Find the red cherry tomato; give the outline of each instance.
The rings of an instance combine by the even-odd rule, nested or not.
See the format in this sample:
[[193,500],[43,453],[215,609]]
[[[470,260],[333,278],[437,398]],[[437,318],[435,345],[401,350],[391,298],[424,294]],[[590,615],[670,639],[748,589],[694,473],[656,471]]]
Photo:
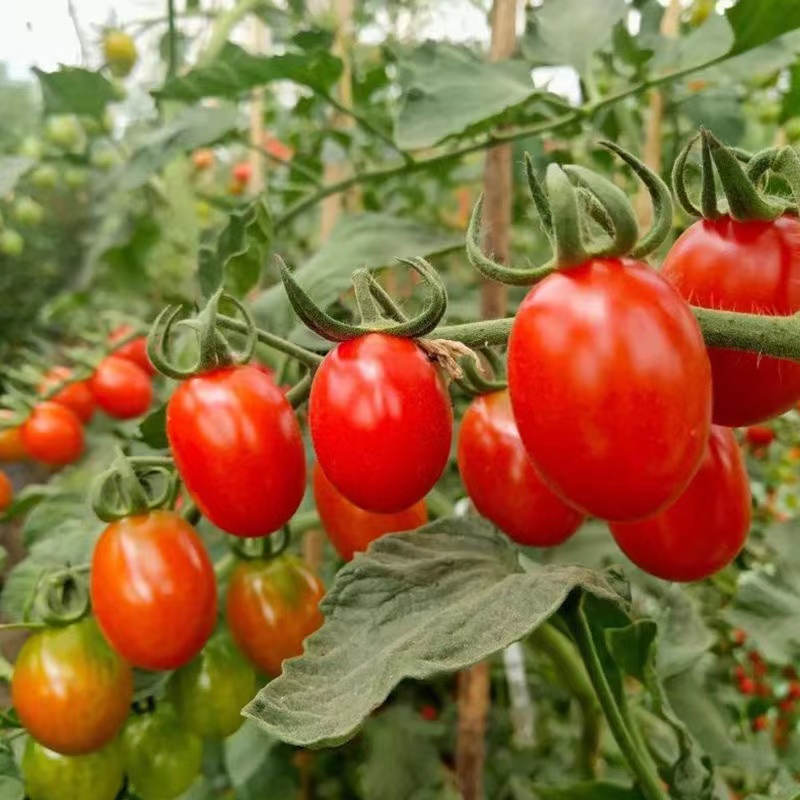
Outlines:
[[769,427],[761,425],[754,425],[745,429],[745,437],[748,443],[755,447],[765,447],[772,443],[776,437],[775,432]]
[[[157,374],[157,371],[150,361],[147,352],[147,336],[140,336],[115,349],[113,355],[133,362],[143,370],[150,376]],[[132,326],[126,324],[115,329],[109,337],[109,343],[113,345],[117,342],[130,336],[133,330]]]
[[369,334],[340,344],[326,356],[313,381],[309,403],[309,422],[311,435],[320,466],[331,483],[349,500],[360,508],[381,513],[401,512],[421,500],[439,479],[447,463],[452,439],[452,409],[447,392],[437,370],[413,341],[381,334]]
[[731,562],[743,547],[749,530],[751,518],[751,496],[748,477],[738,446],[731,430],[720,426],[713,426],[705,456],[698,471],[685,491],[670,507],[651,518],[631,523],[610,523],[611,531],[617,543],[626,555],[644,571],[669,581],[695,581],[710,576]]
[[[662,268],[662,273],[690,303],[702,307],[768,315],[787,316],[800,310],[800,220],[786,215],[771,222],[737,222],[728,217],[696,222],[682,234],[669,251]],[[790,409],[800,400],[800,364],[751,352],[709,348],[714,390],[714,423],[732,426],[742,426],[760,422]]]
[[320,626],[323,620],[318,604],[324,593],[324,587],[313,571],[298,558],[287,554],[268,560],[239,561],[229,580],[226,608],[228,625],[238,646],[255,665],[270,676],[279,675],[284,660],[302,654],[304,640]]
[[[24,460],[28,455],[23,442],[22,437],[21,426],[14,427],[0,427],[0,462],[14,462]],[[13,416],[13,412],[7,409],[0,409],[0,419],[8,419]]]
[[25,449],[31,458],[51,466],[59,466],[71,463],[77,460],[84,451],[84,433],[80,421],[74,413],[64,406],[50,402],[42,402],[37,405],[21,428],[22,441]]
[[17,657],[12,680],[12,698],[14,707],[27,731],[42,745],[61,754],[78,755],[97,750],[112,740],[122,728],[133,699],[133,674],[129,665],[109,647],[93,619],[87,618],[72,624],[49,628],[35,633],[28,639]]
[[103,358],[91,379],[91,388],[99,407],[110,416],[120,419],[130,419],[141,416],[149,409],[153,396],[152,381],[148,374],[131,361],[114,355]]
[[508,392],[504,391],[478,397],[471,403],[463,418],[458,440],[458,465],[467,493],[478,511],[516,541],[526,545],[544,547],[560,544],[570,537],[583,522],[584,515],[566,504],[545,485],[533,466],[522,443],[512,413]]
[[103,532],[93,554],[91,576],[91,596],[94,613],[108,641],[130,663],[143,669],[158,670],[176,669],[189,661],[200,651],[212,632],[216,623],[217,597],[213,566],[199,536],[192,526],[172,512],[158,510],[112,522]]
[[189,492],[205,516],[225,531],[241,537],[263,536],[281,528],[297,510],[305,491],[305,456],[300,428],[292,408],[272,378],[257,366],[223,367],[183,381],[170,399],[167,409],[167,434],[178,470]]
[[556,272],[534,287],[523,301],[512,328],[508,354],[509,388],[514,415],[526,450],[546,484],[570,504],[601,519],[628,520],[651,515],[675,500],[696,472],[707,444],[711,409],[710,370],[700,329],[687,305],[661,277],[645,265],[631,260],[595,259],[576,267]]
[[252,165],[248,162],[241,162],[234,165],[232,171],[232,176],[234,181],[239,184],[247,184],[251,178],[252,172]]
[[4,512],[11,504],[13,500],[13,486],[8,476],[4,471],[0,470],[0,512]]
[[339,493],[326,477],[319,465],[315,464],[313,470],[313,486],[314,498],[321,521],[332,543],[343,559],[350,561],[356,552],[365,551],[372,541],[388,533],[413,530],[425,524],[429,518],[424,500],[419,501],[409,508],[399,512],[384,514],[366,511],[356,506]]
[[[91,420],[95,409],[95,401],[87,379],[71,383],[51,397],[50,401],[69,408],[82,422],[87,423]],[[39,393],[43,395],[71,378],[72,372],[68,367],[54,367],[45,375],[38,388]]]

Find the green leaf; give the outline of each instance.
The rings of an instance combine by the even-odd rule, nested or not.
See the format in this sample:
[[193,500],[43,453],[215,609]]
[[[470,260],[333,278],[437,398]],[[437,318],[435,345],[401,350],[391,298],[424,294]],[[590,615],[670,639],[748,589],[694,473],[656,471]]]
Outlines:
[[0,198],[13,190],[20,178],[32,168],[36,162],[31,158],[23,156],[4,156],[0,158]]
[[767,43],[790,31],[800,28],[800,4],[783,0],[741,0],[726,11],[726,16],[733,30],[735,39],[730,55],[741,53]]
[[488,523],[478,518],[445,518],[412,532],[382,537],[341,570],[321,606],[326,620],[320,630],[306,640],[304,656],[285,662],[282,675],[263,688],[243,712],[270,734],[296,745],[334,744],[348,739],[369,714],[385,700],[391,690],[404,678],[424,679],[434,675],[456,671],[480,661],[532,632],[558,610],[569,594],[579,587],[612,603],[621,600],[602,575],[579,567],[520,568],[517,549]]
[[131,155],[127,162],[109,178],[109,186],[120,191],[130,191],[146,184],[154,174],[159,172],[176,157],[200,147],[216,144],[238,131],[239,120],[236,108],[222,105],[214,108],[198,106],[187,109],[168,125],[157,130],[144,139]]
[[7,741],[0,741],[0,797],[3,800],[23,800],[25,793],[21,774],[16,762],[13,752],[10,745]]
[[58,71],[48,73],[34,67],[33,70],[40,82],[45,114],[73,114],[102,118],[108,104],[117,101],[116,91],[113,85],[100,73],[80,68],[62,66]]
[[678,107],[692,123],[692,128],[706,127],[729,145],[736,145],[742,141],[746,128],[746,122],[743,115],[739,88],[725,87],[696,93],[687,98]]
[[638,620],[626,628],[610,629],[605,632],[606,643],[614,660],[623,671],[640,681],[643,685],[648,686],[655,677],[654,658],[654,646],[658,630],[656,624],[650,620]]
[[228,223],[219,236],[215,251],[209,247],[204,247],[201,253],[199,275],[201,290],[204,297],[210,297],[223,282],[228,290],[239,297],[243,296],[258,284],[273,239],[273,229],[268,207],[264,196],[259,196],[241,210],[230,215]]
[[222,97],[232,99],[256,87],[278,80],[290,80],[321,92],[329,90],[341,76],[343,65],[341,60],[327,51],[317,49],[299,53],[289,53],[266,57],[254,56],[228,41],[213,63],[192,70],[187,74],[167,81],[161,88],[151,93],[160,100],[178,100],[186,102],[193,102],[206,97]]
[[780,121],[782,123],[789,119],[800,115],[800,64],[796,64],[789,69],[790,80],[788,89],[783,96]]
[[166,449],[169,445],[166,433],[166,404],[162,404],[159,408],[149,414],[139,425],[139,435],[141,440],[151,448],[157,450]]
[[[403,219],[380,213],[362,213],[342,216],[325,244],[304,264],[295,271],[294,276],[303,289],[322,307],[329,306],[350,287],[350,274],[359,267],[377,268],[392,264],[399,257],[427,256],[463,246],[463,237],[439,230],[407,218]],[[261,294],[251,308],[260,327],[285,335],[294,327],[295,317],[282,286],[277,284]]]
[[563,787],[536,787],[534,793],[542,800],[643,800],[643,794],[635,787],[629,787],[607,782],[598,781],[596,782],[586,782]]
[[244,725],[234,734],[225,740],[224,745],[226,768],[238,800],[262,800],[267,797],[294,797],[298,794],[299,778],[288,748],[274,738],[267,735],[251,722],[246,720]]
[[611,42],[613,27],[627,14],[628,8],[624,0],[546,0],[543,4],[530,12],[528,18],[529,28],[522,42],[522,47],[526,57],[536,64],[566,65],[573,66],[580,73],[586,72],[591,54]]
[[531,78],[529,65],[521,61],[487,63],[468,50],[444,44],[426,43],[399,63],[399,73],[403,96],[395,124],[395,142],[403,149],[415,149],[434,145],[479,123],[496,122],[503,113],[526,102],[537,94]]

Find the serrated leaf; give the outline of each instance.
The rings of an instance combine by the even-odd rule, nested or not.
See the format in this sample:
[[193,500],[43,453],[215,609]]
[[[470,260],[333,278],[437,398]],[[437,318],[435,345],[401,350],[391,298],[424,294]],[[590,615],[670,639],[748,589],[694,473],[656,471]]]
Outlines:
[[306,640],[304,656],[285,662],[282,675],[263,688],[245,710],[265,731],[296,745],[334,744],[346,740],[404,677],[421,679],[458,670],[480,661],[530,633],[554,614],[573,590],[580,588],[612,603],[621,600],[601,574],[577,567],[521,567],[516,548],[490,525],[478,518],[444,518],[413,532],[383,537],[341,570],[321,606],[325,619],[322,628]]
[[45,114],[73,114],[102,118],[107,105],[118,99],[113,85],[100,73],[80,68],[62,66],[59,70],[49,73],[34,67],[33,70],[40,82]]
[[[311,258],[295,271],[294,276],[303,289],[322,307],[330,306],[343,292],[349,289],[351,272],[359,267],[376,268],[394,264],[399,257],[426,256],[463,246],[463,238],[412,220],[379,213],[363,213],[342,216],[327,241]],[[295,317],[281,284],[264,291],[254,302],[252,308],[260,327],[285,335],[295,326]]]
[[147,416],[139,425],[139,435],[141,440],[146,444],[153,449],[159,450],[167,448],[169,445],[166,432],[166,403],[158,408]]
[[431,146],[451,136],[461,133],[477,123],[494,120],[506,111],[526,102],[537,94],[531,78],[529,65],[521,61],[485,62],[467,49],[444,44],[426,43],[400,62],[399,67],[403,97],[395,123],[395,140],[402,149],[414,149]]
[[767,43],[790,31],[800,28],[800,4],[783,0],[741,0],[725,12],[734,34],[735,40],[730,54],[738,54]]
[[185,75],[171,79],[152,93],[158,99],[191,102],[207,97],[221,97],[233,99],[254,88],[278,80],[289,80],[323,92],[331,88],[341,76],[343,65],[340,59],[325,50],[316,49],[298,53],[288,53],[272,56],[254,56],[229,41],[212,63],[195,68]]
[[0,158],[0,198],[12,191],[13,191],[19,179],[31,169],[35,163],[34,159],[23,156],[4,156]]

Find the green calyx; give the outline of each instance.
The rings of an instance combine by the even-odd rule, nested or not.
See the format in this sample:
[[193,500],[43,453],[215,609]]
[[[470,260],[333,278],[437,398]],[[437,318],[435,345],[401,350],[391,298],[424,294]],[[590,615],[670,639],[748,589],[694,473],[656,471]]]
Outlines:
[[286,551],[291,541],[291,532],[287,524],[277,532],[267,536],[247,538],[230,537],[230,547],[239,559],[248,561],[265,560],[270,560],[278,557]]
[[408,318],[368,269],[355,270],[352,277],[356,300],[361,318],[360,324],[348,323],[335,319],[318,306],[298,283],[285,263],[278,257],[277,264],[289,300],[294,310],[307,327],[325,339],[338,342],[344,341],[375,332],[380,332],[390,335],[411,338],[420,337],[432,331],[445,314],[447,306],[447,294],[443,283],[433,267],[423,258],[397,259],[417,273],[428,291],[423,308],[413,318]]
[[[506,389],[507,385],[504,375],[504,365],[502,357],[495,351],[488,347],[479,350],[484,359],[483,362],[477,352],[458,361],[463,371],[462,376],[454,380],[463,392],[469,396],[475,396],[492,393]],[[485,361],[491,369],[491,375],[486,368]]]
[[[239,300],[220,289],[212,296],[203,310],[194,317],[183,318],[184,309],[180,306],[168,306],[160,314],[154,323],[147,340],[147,354],[158,371],[176,380],[183,380],[203,372],[220,367],[247,363],[253,355],[258,336],[254,320],[248,309]],[[184,367],[170,359],[168,352],[171,335],[178,326],[195,331],[200,352],[192,367]],[[222,301],[230,303],[243,318],[244,343],[240,350],[236,351],[222,332],[223,327],[233,327],[221,324],[219,306]]]
[[178,489],[178,480],[172,460],[167,457],[127,457],[121,451],[109,469],[98,476],[92,485],[90,497],[94,512],[102,521],[111,522],[128,516],[145,513],[160,508],[172,508]]
[[620,156],[644,183],[651,197],[654,223],[641,238],[634,210],[624,192],[612,182],[581,166],[552,164],[548,167],[543,185],[535,174],[530,156],[525,155],[526,177],[542,229],[552,246],[553,257],[543,265],[520,269],[507,267],[496,262],[482,251],[480,242],[483,201],[482,195],[473,211],[467,233],[466,244],[467,254],[473,266],[487,278],[511,285],[528,285],[536,283],[557,270],[576,266],[593,258],[645,257],[659,246],[669,233],[672,216],[671,196],[665,183],[639,160],[613,143],[604,141],[599,144]]
[[[724,146],[709,130],[701,129],[699,134],[691,139],[676,158],[672,173],[673,188],[678,203],[689,215],[714,220],[726,215],[738,221],[758,220],[769,221],[796,208],[800,197],[800,163],[796,154],[790,147],[772,148],[753,155],[741,150]],[[785,180],[795,196],[791,199],[769,193],[759,185],[768,171]],[[690,198],[687,184],[690,172],[699,170],[700,182],[699,206]],[[700,142],[700,165],[694,164],[688,159],[697,141]]]
[[78,621],[88,614],[90,606],[89,592],[86,577],[80,570],[68,568],[45,575],[37,589],[35,604],[36,614],[48,625],[67,625]]

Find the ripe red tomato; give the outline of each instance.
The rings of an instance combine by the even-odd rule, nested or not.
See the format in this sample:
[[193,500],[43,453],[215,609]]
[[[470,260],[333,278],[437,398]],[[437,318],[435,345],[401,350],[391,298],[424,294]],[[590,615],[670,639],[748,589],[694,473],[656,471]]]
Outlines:
[[133,674],[129,665],[109,647],[93,619],[87,617],[79,622],[45,629],[32,635],[25,643],[17,658],[12,681],[12,698],[14,707],[27,731],[42,745],[61,754],[78,755],[96,750],[111,741],[121,729],[133,698]]
[[100,626],[111,645],[131,664],[144,669],[161,670],[176,669],[189,661],[200,651],[216,626],[217,594],[213,566],[198,534],[192,526],[173,512],[157,510],[145,514],[124,518],[108,525],[98,540],[92,559],[91,592],[93,610]]
[[[157,371],[150,361],[147,352],[147,336],[140,336],[115,349],[113,352],[114,356],[125,359],[134,363],[151,376],[157,374]],[[117,342],[128,337],[132,332],[132,326],[126,324],[118,327],[113,331],[109,337],[109,343],[113,345]]]
[[545,483],[570,504],[591,515],[610,520],[631,520],[651,515],[675,500],[699,467],[708,439],[711,405],[710,369],[700,329],[687,305],[663,278],[638,261],[596,258],[584,264],[552,274],[529,291],[518,312],[510,337],[508,359],[509,387],[514,416],[525,448]]
[[240,537],[257,537],[271,533],[285,525],[297,509],[305,492],[305,456],[301,432],[292,408],[272,378],[256,365],[215,369],[184,381],[170,398],[167,409],[167,434],[180,476],[203,514],[217,526]]
[[26,796],[30,800],[115,800],[122,788],[124,777],[122,749],[116,741],[99,750],[84,755],[64,756],[42,746],[30,737],[26,744],[21,764]]
[[323,619],[318,605],[324,593],[324,587],[312,570],[299,559],[290,555],[283,555],[269,560],[239,561],[230,578],[227,595],[227,621],[232,634],[239,647],[256,666],[270,676],[278,676],[283,660],[302,654],[303,641],[321,625]]
[[[14,462],[24,460],[28,455],[22,439],[21,426],[14,427],[0,427],[0,462]],[[0,420],[4,419],[8,419],[13,416],[13,412],[7,409],[0,409]]]
[[[696,222],[681,235],[669,251],[662,268],[662,273],[690,303],[701,307],[778,316],[790,315],[800,310],[800,220],[786,215],[771,222],[754,221],[738,222],[728,217]],[[790,409],[800,400],[800,364],[751,352],[709,347],[713,381],[713,418],[715,423],[731,426],[743,426],[760,422]]]
[[389,513],[404,511],[422,499],[441,476],[449,457],[452,438],[452,410],[447,391],[435,367],[412,340],[380,334],[369,334],[340,344],[325,357],[314,378],[309,401],[309,421],[311,436],[320,466],[336,489],[358,507],[372,512]]
[[512,412],[508,392],[502,391],[475,398],[463,417],[458,440],[458,465],[467,493],[478,511],[516,541],[529,546],[547,547],[562,543],[579,528],[584,518],[583,514],[567,505],[546,486],[534,468],[522,443]]
[[[91,420],[95,409],[95,400],[87,380],[82,380],[68,385],[52,397],[50,401],[69,408],[82,422],[87,423]],[[50,369],[42,380],[38,388],[39,392],[42,396],[58,385],[71,378],[72,372],[69,368],[61,366]]]
[[214,155],[213,151],[207,148],[196,149],[192,154],[192,161],[196,170],[205,170],[210,168],[214,163]]
[[423,499],[403,511],[386,514],[366,511],[354,505],[341,494],[328,480],[319,465],[315,463],[313,470],[313,486],[314,498],[321,521],[332,543],[343,559],[350,561],[356,552],[365,551],[371,542],[387,533],[413,530],[428,522],[428,512]]
[[751,517],[751,496],[748,476],[735,438],[731,430],[721,426],[713,426],[704,458],[698,471],[687,488],[671,506],[651,518],[629,523],[610,523],[611,532],[623,552],[640,568],[653,575],[671,581],[695,581],[710,576],[731,562],[741,550],[749,532]]
[[755,447],[765,447],[772,443],[776,437],[775,432],[769,427],[761,425],[748,426],[745,431],[745,437],[748,443]]
[[247,184],[251,178],[252,172],[252,165],[248,162],[241,162],[234,165],[232,169],[232,177],[234,181],[239,184]]
[[31,458],[51,466],[59,466],[71,463],[77,460],[84,451],[84,433],[80,421],[74,413],[64,406],[50,402],[42,402],[35,407],[21,428],[22,441],[26,451]]
[[11,504],[13,500],[13,486],[8,476],[4,471],[0,470],[0,512],[4,512]]
[[143,415],[150,407],[153,396],[151,377],[132,361],[112,355],[105,358],[101,361],[91,379],[90,385],[98,406],[108,415],[118,419],[131,419]]

